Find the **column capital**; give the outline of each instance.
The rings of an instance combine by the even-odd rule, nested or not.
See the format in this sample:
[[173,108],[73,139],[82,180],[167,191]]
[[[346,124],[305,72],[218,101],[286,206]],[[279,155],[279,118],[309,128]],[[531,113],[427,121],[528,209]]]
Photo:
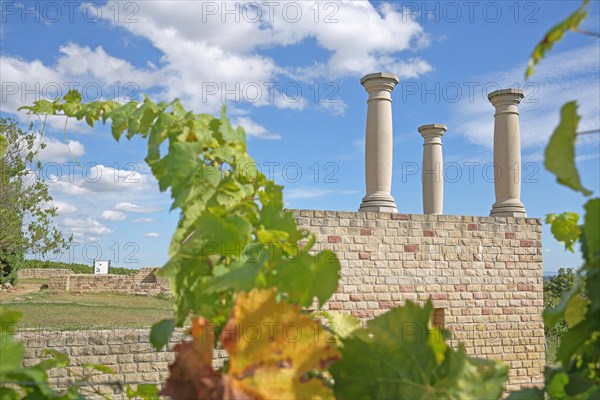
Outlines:
[[497,90],[488,94],[488,98],[494,107],[497,107],[501,105],[518,105],[524,97],[524,93],[522,89],[511,88],[507,89],[503,89]]
[[425,145],[432,139],[441,138],[448,129],[447,125],[441,124],[429,124],[427,125],[422,125],[419,127],[417,129],[425,141]]
[[370,93],[375,90],[388,90],[391,92],[399,82],[399,78],[395,74],[383,72],[374,73],[368,74],[362,77],[360,81],[368,93]]

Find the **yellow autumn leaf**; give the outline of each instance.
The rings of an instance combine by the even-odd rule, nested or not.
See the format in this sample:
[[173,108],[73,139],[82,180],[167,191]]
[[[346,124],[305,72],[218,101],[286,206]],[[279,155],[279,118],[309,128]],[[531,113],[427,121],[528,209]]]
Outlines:
[[248,293],[238,293],[232,314],[221,335],[220,341],[229,354],[230,360],[227,380],[233,393],[243,393],[253,399],[333,399],[333,392],[319,380],[305,376],[310,371],[326,369],[328,365],[340,358],[333,338],[317,321],[301,313],[301,307],[289,303],[276,301],[276,288],[266,290],[255,289]]

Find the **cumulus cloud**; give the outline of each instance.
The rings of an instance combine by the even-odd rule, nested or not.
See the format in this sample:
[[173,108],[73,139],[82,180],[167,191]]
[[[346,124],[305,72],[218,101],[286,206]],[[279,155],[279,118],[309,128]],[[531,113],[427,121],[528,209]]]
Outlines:
[[[79,141],[75,140],[71,140],[64,142],[54,138],[35,133],[34,149],[39,149],[38,158],[40,161],[62,163],[76,158],[85,154],[85,146]],[[45,145],[43,149],[41,144]]]
[[73,164],[50,164],[43,167],[42,175],[47,180],[49,188],[56,192],[76,196],[85,195],[113,193],[140,193],[145,192],[151,188],[150,176],[144,173],[138,172],[137,164],[133,163],[126,164],[127,169],[121,169],[105,166],[101,164],[88,164],[76,162]]
[[143,235],[143,236],[147,238],[159,238],[160,236],[160,234],[155,232],[150,232]]
[[56,207],[58,215],[75,214],[78,210],[78,208],[74,205],[68,202],[64,201],[56,200],[52,200],[49,205],[53,208]]
[[239,117],[235,125],[242,126],[249,137],[253,137],[265,139],[281,139],[281,136],[278,134],[269,132],[265,127],[257,123],[250,118],[246,117]]
[[128,202],[121,202],[116,204],[113,208],[114,210],[127,212],[140,213],[155,213],[161,210],[160,208],[149,206],[144,206]]
[[[516,82],[525,91],[525,97],[519,106],[520,118],[521,142],[523,148],[538,148],[546,144],[555,127],[558,125],[561,106],[568,101],[577,100],[579,105],[578,112],[582,117],[579,126],[580,131],[596,129],[600,126],[600,115],[597,111],[600,107],[600,82],[597,77],[600,66],[600,48],[594,45],[568,51],[552,53],[539,64],[529,82],[522,82],[526,65],[519,65],[504,71],[496,71],[471,80],[481,83],[472,101],[466,100],[456,103],[456,110],[453,114],[458,116],[452,124],[453,131],[466,137],[470,142],[491,149],[493,145],[494,108],[481,91],[484,84],[488,84],[491,91],[501,88],[514,87]],[[578,144],[598,144],[598,135],[586,135],[579,138]]]
[[128,216],[124,213],[119,211],[109,210],[104,210],[101,215],[100,218],[104,220],[111,221],[121,221],[126,219],[127,217]]
[[[26,60],[10,55],[0,55],[0,67],[3,77],[3,110],[14,113],[18,107],[43,97],[53,99],[64,94],[71,87],[83,90],[85,99],[112,98],[124,101],[146,91],[161,99],[181,98],[186,107],[199,111],[216,112],[224,101],[240,102],[257,106],[272,105],[276,107],[303,110],[307,105],[307,99],[303,97],[290,101],[282,87],[289,82],[312,84],[319,80],[329,81],[350,76],[358,77],[369,72],[383,70],[396,73],[402,78],[419,76],[433,69],[426,61],[413,53],[428,43],[427,35],[415,18],[390,2],[375,5],[367,1],[351,1],[322,3],[304,2],[205,2],[141,2],[135,16],[137,23],[124,23],[123,19],[113,20],[114,8],[123,9],[123,3],[109,2],[104,6],[102,15],[120,28],[149,41],[162,55],[157,66],[149,62],[146,67],[137,67],[125,59],[110,55],[101,45],[94,48],[71,42],[59,47],[55,64],[46,64],[39,60]],[[325,51],[325,59],[308,59],[302,64],[287,65],[264,50],[300,45],[309,40]],[[320,105],[327,111],[340,114],[345,110],[344,103]],[[115,77],[124,77],[133,85],[120,87],[118,94],[114,88]],[[274,135],[257,128],[255,137],[271,139]],[[261,90],[257,98],[246,91]],[[38,94],[25,94],[31,89]],[[227,14],[225,8],[236,12]],[[234,91],[233,99],[227,94]]]
[[92,235],[108,235],[113,233],[113,231],[95,219],[87,217],[75,218],[67,217],[62,220],[60,224],[64,233],[73,234],[76,241],[82,241],[93,240],[96,238]]
[[154,222],[154,219],[150,218],[139,218],[135,219],[131,222],[138,223],[149,223]]

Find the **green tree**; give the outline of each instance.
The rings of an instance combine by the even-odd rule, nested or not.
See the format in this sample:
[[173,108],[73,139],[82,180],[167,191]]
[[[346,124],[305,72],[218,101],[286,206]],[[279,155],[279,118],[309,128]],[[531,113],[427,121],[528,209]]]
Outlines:
[[17,123],[11,119],[0,118],[0,136],[4,138],[7,147],[0,150],[4,152],[0,161],[0,231],[0,283],[9,282],[13,284],[16,280],[16,273],[26,253],[46,254],[50,252],[57,252],[67,247],[70,239],[66,239],[58,229],[52,225],[52,220],[56,215],[57,208],[48,206],[52,200],[46,182],[39,178],[41,169],[41,164],[37,158],[39,151],[44,148],[44,144],[37,144],[35,132],[30,130],[26,132],[20,129]]
[[[577,274],[575,270],[571,268],[560,268],[557,275],[553,276],[544,283],[544,309],[550,309],[556,307],[560,302],[562,296],[569,292],[575,286],[577,279]],[[547,338],[549,337],[558,340],[567,330],[566,320],[562,319],[552,328],[545,327],[545,334]]]

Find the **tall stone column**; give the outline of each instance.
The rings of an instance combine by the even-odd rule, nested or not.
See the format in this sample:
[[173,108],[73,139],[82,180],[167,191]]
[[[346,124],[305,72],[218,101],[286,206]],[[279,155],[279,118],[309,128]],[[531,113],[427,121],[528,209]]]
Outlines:
[[521,183],[521,154],[518,104],[524,97],[523,91],[519,89],[501,89],[488,94],[488,98],[495,108],[494,141],[494,167],[495,201],[489,216],[526,217],[526,211],[520,199]]
[[368,106],[366,128],[365,161],[366,194],[363,198],[359,210],[361,212],[373,211],[378,212],[397,212],[397,208],[391,193],[392,167],[392,149],[393,145],[392,124],[391,92],[399,81],[396,75],[381,72],[366,75],[360,80],[368,94]]
[[443,177],[442,137],[447,130],[446,125],[440,124],[430,124],[419,127],[418,130],[424,139],[423,150],[422,177],[423,214],[443,214],[443,190],[444,186]]

